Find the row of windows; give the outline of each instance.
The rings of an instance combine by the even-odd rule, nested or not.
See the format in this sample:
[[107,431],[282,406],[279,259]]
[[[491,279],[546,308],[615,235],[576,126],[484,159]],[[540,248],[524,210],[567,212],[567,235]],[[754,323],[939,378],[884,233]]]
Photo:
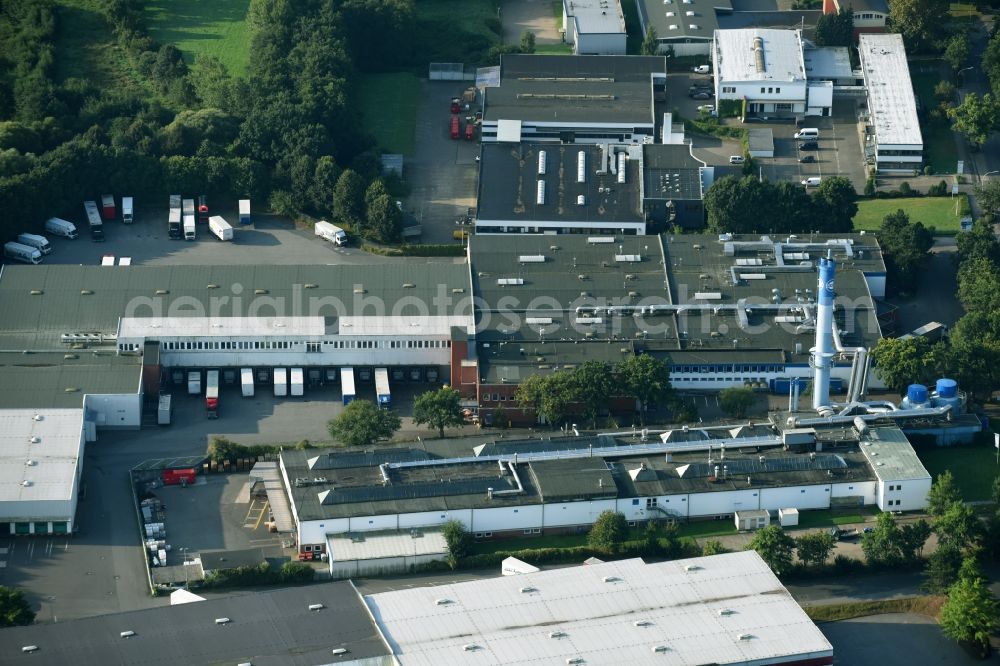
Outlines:
[[885,504],[888,506],[901,506],[901,500],[890,500]]
[[877,19],[881,20],[884,19],[884,15],[880,14],[872,13],[856,13],[855,18],[862,20],[873,20]]
[[733,86],[723,86],[722,88],[722,92],[725,93],[735,93],[737,89]]
[[740,364],[718,364],[716,365],[680,365],[671,367],[671,372],[676,373],[705,373],[709,374],[726,373],[773,373],[782,372],[786,369],[783,365],[775,364],[756,365]]
[[[451,348],[451,340],[334,340],[332,341],[308,341],[304,343],[307,352],[321,352],[321,345],[336,349],[428,349]],[[161,350],[166,351],[227,350],[249,350],[296,349],[301,343],[292,341],[272,340],[239,341],[220,340],[216,341],[181,341],[161,343]],[[119,345],[119,351],[137,351],[139,346],[132,343],[123,343]]]
[[761,94],[765,94],[765,89],[767,94],[781,94],[781,87],[761,87],[760,92]]
[[900,483],[899,485],[889,485],[888,487],[888,491],[902,491],[902,487]]

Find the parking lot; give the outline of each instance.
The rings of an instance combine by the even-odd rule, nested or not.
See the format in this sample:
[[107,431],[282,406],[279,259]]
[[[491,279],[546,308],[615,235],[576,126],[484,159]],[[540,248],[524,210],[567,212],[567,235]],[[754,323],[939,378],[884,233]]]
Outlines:
[[857,666],[908,666],[915,664],[961,666],[982,663],[969,655],[961,646],[945,637],[940,628],[931,618],[914,614],[886,614],[821,624],[820,629],[834,647],[834,664]]
[[[432,81],[422,80],[420,102],[417,108],[415,157],[405,165],[406,180],[411,184],[411,194],[404,202],[404,208],[413,214],[423,227],[422,243],[452,243],[456,219],[466,214],[467,209],[476,205],[478,171],[479,139],[478,128],[475,141],[450,139],[450,100],[470,85],[472,81]],[[463,125],[465,116],[476,111],[474,107],[461,113]]]

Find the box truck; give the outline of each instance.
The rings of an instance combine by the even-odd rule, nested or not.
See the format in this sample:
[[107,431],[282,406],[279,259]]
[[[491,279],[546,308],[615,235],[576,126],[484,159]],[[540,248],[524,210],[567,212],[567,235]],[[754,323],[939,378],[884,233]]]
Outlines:
[[194,199],[183,199],[182,204],[182,214],[185,216],[189,215],[194,216],[195,214],[195,206]]
[[171,420],[171,394],[161,394],[159,398],[157,414],[157,425],[169,425]]
[[274,368],[273,374],[274,380],[273,384],[274,390],[274,396],[279,397],[283,397],[287,395],[287,372],[285,368]]
[[184,240],[188,241],[192,241],[196,239],[196,228],[194,215],[184,215],[183,220]]
[[200,370],[188,371],[188,391],[189,395],[199,395],[201,392],[201,374]]
[[209,209],[206,195],[200,195],[198,198],[198,222],[202,224],[207,224],[209,221]]
[[169,212],[168,223],[168,239],[179,240],[183,238],[182,227],[182,217],[181,208],[171,208]]
[[233,237],[233,229],[229,223],[223,218],[220,216],[212,216],[209,220],[209,227],[211,232],[221,241],[232,241]]
[[45,229],[47,233],[69,239],[77,239],[78,233],[75,224],[59,218],[51,218],[45,222]]
[[92,241],[99,242],[104,242],[103,222],[99,213],[96,202],[92,201],[85,201],[84,206],[90,230]]
[[352,367],[345,367],[341,369],[342,397],[342,401],[345,406],[355,399],[356,395],[355,389],[354,370]]
[[338,246],[346,246],[348,241],[346,231],[337,226],[325,221],[320,221],[315,223],[314,231],[315,235],[334,243]]
[[45,237],[40,235],[26,233],[22,233],[17,238],[17,242],[21,244],[36,248],[44,255],[51,253],[51,246]]
[[42,254],[37,248],[15,242],[9,242],[4,244],[4,254],[5,258],[11,259],[31,264],[40,264],[42,260]]
[[290,396],[304,396],[304,377],[302,368],[290,368]]
[[206,374],[206,383],[205,400],[207,415],[209,419],[218,418],[219,396],[219,370],[208,370]]
[[241,199],[239,202],[239,223],[242,225],[246,225],[251,223],[250,205],[250,199]]
[[243,397],[254,397],[254,387],[253,372],[251,368],[241,368],[241,377],[242,393]]
[[123,197],[122,202],[122,222],[125,224],[132,224],[134,220],[133,209],[133,197]]
[[169,204],[168,208],[172,209],[175,208],[181,208],[182,204],[182,195],[177,194],[173,194],[169,196]]
[[375,368],[375,378],[377,401],[380,408],[389,408],[391,405],[391,397],[389,383],[388,372],[386,368]]
[[110,194],[106,194],[101,196],[102,204],[102,216],[105,221],[112,221],[116,218],[115,201],[114,196]]

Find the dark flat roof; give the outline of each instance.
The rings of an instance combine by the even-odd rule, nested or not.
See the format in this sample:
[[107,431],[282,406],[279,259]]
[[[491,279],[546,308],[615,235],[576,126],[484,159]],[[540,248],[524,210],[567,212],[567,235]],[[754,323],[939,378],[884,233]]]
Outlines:
[[706,164],[692,156],[688,145],[656,144],[643,145],[643,180],[644,184],[643,195],[645,199],[690,200],[701,200],[703,196],[702,189],[701,169]]
[[[119,355],[114,350],[71,350],[67,348],[65,352],[33,353],[0,352],[0,408],[24,408],[53,407],[82,408],[84,394],[134,394],[139,392],[142,372],[142,358],[137,356]],[[8,317],[9,322],[18,317]]]
[[[55,623],[9,628],[0,631],[0,654],[5,665],[131,666],[137,664],[172,666],[250,662],[256,666],[313,665],[389,656],[389,652],[357,591],[349,581],[232,595],[199,602]],[[334,656],[330,650],[343,647],[350,651],[342,657]],[[38,645],[35,653],[21,653],[22,646]],[[323,603],[322,611],[309,611],[309,604]],[[217,626],[215,619],[229,617],[230,623]],[[119,635],[124,631],[135,631],[135,635],[125,639]]]
[[512,54],[501,56],[500,87],[485,88],[483,119],[490,122],[505,119],[533,122],[580,123],[595,122],[653,124],[653,94],[651,74],[667,72],[666,58],[662,56],[557,56]]

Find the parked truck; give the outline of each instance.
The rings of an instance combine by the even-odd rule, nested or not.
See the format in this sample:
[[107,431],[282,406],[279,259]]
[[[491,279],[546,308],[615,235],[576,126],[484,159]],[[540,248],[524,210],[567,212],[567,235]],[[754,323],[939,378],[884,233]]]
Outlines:
[[157,425],[169,425],[171,421],[171,394],[161,394],[159,397],[157,415]]
[[460,120],[458,115],[452,115],[450,123],[450,135],[451,139],[460,139]]
[[101,196],[102,204],[102,216],[105,221],[112,221],[116,218],[115,200],[114,196],[110,194],[105,194]]
[[250,368],[241,368],[241,379],[242,393],[243,397],[254,397],[254,387],[253,370]]
[[207,415],[210,419],[218,418],[219,398],[219,370],[208,370],[206,374],[206,383],[205,400]]
[[182,199],[182,215],[186,216],[189,215],[194,216],[196,211],[195,210],[195,204],[194,199]]
[[71,222],[58,218],[49,218],[45,224],[45,231],[50,234],[63,237],[69,239],[76,239],[78,236],[76,225]]
[[377,399],[379,407],[385,409],[391,407],[391,397],[389,383],[388,372],[386,368],[375,368],[375,379]]
[[4,257],[25,263],[34,264],[40,264],[42,260],[42,253],[37,248],[20,243],[14,242],[9,242],[4,245]]
[[85,212],[88,220],[92,241],[101,242],[105,240],[103,228],[103,222],[99,213],[96,202],[92,201],[84,201]]
[[198,198],[198,222],[202,224],[208,224],[210,219],[209,208],[206,195],[200,195]]
[[283,397],[287,395],[287,368],[274,368],[273,376],[274,380],[273,382],[274,396],[279,397]]
[[290,396],[304,396],[304,376],[302,368],[290,368]]
[[340,370],[341,375],[342,393],[342,401],[345,406],[354,400],[356,396],[354,376],[354,369],[351,367],[345,367]]
[[314,231],[315,235],[334,243],[338,246],[346,246],[348,241],[347,234],[342,228],[325,221],[320,221],[315,223]]
[[169,196],[169,204],[168,208],[172,209],[177,207],[178,209],[182,207],[182,195],[177,194],[173,194]]
[[209,220],[209,229],[220,241],[232,241],[233,237],[233,229],[231,226],[225,219],[220,216],[212,216]]
[[133,209],[133,197],[122,197],[122,222],[125,224],[132,224],[134,220]]
[[250,203],[250,199],[241,199],[239,202],[239,223],[242,225],[247,225],[251,223]]
[[168,238],[174,240],[180,240],[183,238],[182,225],[182,217],[181,208],[171,208],[169,212],[168,223]]
[[17,238],[17,242],[37,249],[44,255],[49,254],[52,248],[48,241],[44,236],[26,233],[22,233]]
[[188,371],[188,391],[189,395],[201,395],[201,374],[200,370]]
[[183,220],[184,240],[188,241],[192,241],[196,239],[196,234],[195,215],[184,215]]

